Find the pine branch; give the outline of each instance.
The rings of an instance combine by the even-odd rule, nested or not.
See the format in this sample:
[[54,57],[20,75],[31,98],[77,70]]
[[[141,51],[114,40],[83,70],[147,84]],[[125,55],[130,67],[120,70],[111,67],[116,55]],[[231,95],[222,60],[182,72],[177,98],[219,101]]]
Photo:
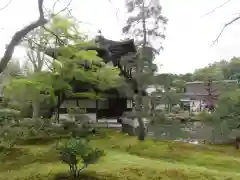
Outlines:
[[32,23],[20,30],[15,33],[7,47],[3,56],[1,59],[0,66],[0,73],[2,73],[6,67],[8,63],[11,59],[14,52],[15,48],[27,34],[36,28],[40,26],[42,26],[48,22],[44,17],[43,6],[43,1],[45,0],[38,0],[38,1],[39,19],[36,21]]

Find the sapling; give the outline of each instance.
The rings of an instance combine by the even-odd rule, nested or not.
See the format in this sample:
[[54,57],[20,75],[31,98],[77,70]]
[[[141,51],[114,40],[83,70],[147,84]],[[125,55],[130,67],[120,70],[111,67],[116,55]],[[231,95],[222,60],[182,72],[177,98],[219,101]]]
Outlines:
[[[58,148],[60,155],[60,159],[61,159],[63,163],[67,164],[69,166],[70,174],[70,175],[73,180],[76,180],[80,178],[80,173],[90,165],[96,163],[99,159],[104,153],[103,151],[96,148],[96,149],[91,147],[86,139],[79,139],[73,138],[71,139],[63,142],[62,141],[58,147]],[[77,166],[81,160],[82,164],[82,167]]]

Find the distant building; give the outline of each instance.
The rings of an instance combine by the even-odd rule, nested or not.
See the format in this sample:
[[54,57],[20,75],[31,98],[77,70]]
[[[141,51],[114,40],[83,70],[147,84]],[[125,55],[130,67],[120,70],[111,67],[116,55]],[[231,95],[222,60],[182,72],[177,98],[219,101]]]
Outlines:
[[[206,82],[202,81],[195,81],[193,82],[188,82],[186,83],[186,87],[184,93],[183,99],[180,101],[187,103],[189,103],[190,107],[190,110],[197,111],[201,109],[205,106],[209,105],[209,93],[207,90]],[[238,86],[238,80],[225,80],[223,81],[212,81],[211,87],[212,87],[213,92],[211,93],[213,97],[216,97],[211,101],[215,104],[217,100],[219,95],[220,95],[220,91],[225,89],[229,87],[233,87],[237,88]]]

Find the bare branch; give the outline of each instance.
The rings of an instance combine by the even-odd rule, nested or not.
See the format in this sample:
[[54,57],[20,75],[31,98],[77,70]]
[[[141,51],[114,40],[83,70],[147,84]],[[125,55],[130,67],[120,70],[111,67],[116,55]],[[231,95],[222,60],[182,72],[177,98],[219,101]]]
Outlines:
[[204,17],[215,12],[217,10],[221,8],[225,5],[231,1],[232,0],[228,0],[226,1],[222,4],[221,5],[216,7],[211,11],[201,17]]
[[66,6],[58,12],[57,13],[53,13],[55,12],[55,6],[58,5],[56,4],[60,2],[60,0],[56,0],[54,3],[52,10],[48,10],[44,5],[43,7],[47,15],[46,16],[50,18],[52,18],[59,15],[60,14],[65,11],[68,10],[70,5],[71,5],[72,1],[73,0],[69,0]]
[[[118,21],[119,21],[119,9],[118,8],[114,8],[116,9],[116,13],[115,14]],[[110,5],[113,5],[112,1],[110,0],[108,1],[112,4]]]
[[54,71],[54,68],[50,65],[52,65],[52,61],[51,63],[50,61],[46,59],[46,61],[44,61],[44,65],[51,71]]
[[55,7],[57,4],[57,2],[58,4],[60,0],[56,0],[54,4],[52,9],[54,13]]
[[[52,15],[52,17],[56,16],[65,11],[68,9],[72,2],[72,0],[69,0],[68,4],[62,9],[58,12]],[[53,12],[56,5],[59,1],[60,0],[57,0],[54,5],[53,8]]]
[[229,22],[224,25],[216,39],[214,40],[211,46],[212,46],[216,43],[217,43],[219,39],[223,32],[227,27],[235,22],[240,19],[240,15],[234,18]]
[[55,33],[44,26],[42,26],[44,30],[45,30],[51,34],[56,37],[56,39],[64,45],[66,45],[66,43],[56,34]]
[[1,8],[0,7],[0,11],[5,9],[6,7],[10,5],[10,3],[14,0],[10,0],[6,5]]
[[45,0],[38,0],[38,1],[39,19],[36,21],[32,23],[20,30],[15,33],[10,42],[6,48],[5,52],[2,58],[1,57],[0,68],[0,72],[1,74],[6,67],[8,63],[12,57],[13,53],[15,49],[15,48],[27,34],[36,28],[40,26],[42,26],[48,22],[44,17],[43,8],[43,1]]
[[74,20],[80,24],[85,24],[90,26],[94,26],[94,24],[86,21],[81,21],[77,19],[72,15],[71,10],[72,9],[67,9],[69,16],[74,19]]

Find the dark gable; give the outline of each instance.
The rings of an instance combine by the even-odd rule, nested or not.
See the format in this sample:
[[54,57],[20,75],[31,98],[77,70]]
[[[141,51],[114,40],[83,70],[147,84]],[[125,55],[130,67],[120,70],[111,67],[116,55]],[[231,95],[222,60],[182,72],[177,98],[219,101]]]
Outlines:
[[[126,55],[129,53],[134,53],[136,52],[136,48],[134,42],[134,40],[120,41],[114,41],[106,39],[105,38],[101,36],[100,40],[97,40],[97,41],[100,45],[100,47],[93,47],[79,48],[79,50],[95,50],[98,54],[99,57],[102,58],[105,63],[112,61],[112,62],[114,66],[118,66],[119,64],[119,62],[122,56]],[[57,56],[61,56],[61,54],[57,48],[49,48],[45,50],[45,54],[53,58],[56,58]]]

